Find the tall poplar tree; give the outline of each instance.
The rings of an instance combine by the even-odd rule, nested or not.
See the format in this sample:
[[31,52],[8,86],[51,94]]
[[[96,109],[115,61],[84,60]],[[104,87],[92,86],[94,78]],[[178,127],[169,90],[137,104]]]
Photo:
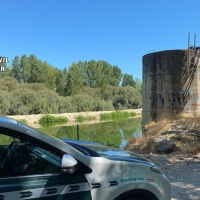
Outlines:
[[20,61],[19,56],[15,56],[14,60],[12,62],[12,68],[11,72],[12,76],[13,77],[17,79],[19,83],[22,82],[22,71],[20,65]]

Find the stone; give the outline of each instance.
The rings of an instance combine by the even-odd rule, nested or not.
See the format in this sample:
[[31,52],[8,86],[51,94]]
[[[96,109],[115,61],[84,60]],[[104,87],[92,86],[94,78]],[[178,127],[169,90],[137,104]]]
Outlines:
[[160,134],[162,135],[174,134],[178,134],[178,131],[176,130],[167,130],[169,131],[165,131]]
[[176,129],[187,130],[187,126],[182,125],[178,125],[177,124]]
[[200,130],[193,129],[188,131],[191,133],[193,133],[198,137],[200,137]]
[[195,136],[197,135],[194,133],[189,132],[185,135],[190,136],[196,137]]
[[171,153],[175,150],[176,146],[175,143],[171,142],[173,141],[167,140],[163,140],[159,142],[158,142],[156,147],[156,151],[159,153],[162,153],[167,154]]

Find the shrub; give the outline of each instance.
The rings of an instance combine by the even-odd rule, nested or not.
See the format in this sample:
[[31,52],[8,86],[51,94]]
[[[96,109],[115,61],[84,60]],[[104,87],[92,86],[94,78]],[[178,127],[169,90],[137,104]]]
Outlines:
[[40,91],[44,91],[48,89],[47,86],[46,87],[44,83],[23,83],[25,84],[20,84],[19,87],[23,89],[35,90],[33,91],[37,92]]
[[28,123],[26,119],[18,119],[17,121],[23,124],[26,124],[27,126]]
[[110,88],[112,96],[108,96],[113,100],[113,105],[116,110],[128,109],[132,109],[141,108],[142,102],[142,98],[141,93],[137,91],[134,87],[128,86],[124,87],[114,87]]
[[91,96],[89,97],[94,98],[98,97],[98,89],[96,88],[86,87],[85,86],[82,90],[81,94],[84,95]]
[[48,90],[40,91],[39,91],[38,95],[42,98],[44,99],[44,104],[45,102],[44,107],[45,105],[43,113],[58,113],[59,95],[58,97],[58,94],[56,92],[52,91],[47,89]]
[[102,104],[102,110],[105,111],[110,111],[114,110],[113,104],[111,100],[105,100],[107,101],[103,101]]
[[93,111],[98,111],[102,109],[101,101],[100,98],[91,98],[91,97],[87,95],[83,95],[80,94],[73,96],[70,97],[72,105],[76,110],[76,112],[80,112]]
[[130,113],[126,111],[122,112],[123,111],[114,111],[116,112],[106,113],[100,114],[100,120],[105,120],[103,121],[110,120],[116,120],[118,121],[123,120],[128,118],[132,115],[134,114],[129,115],[131,114]]
[[129,112],[124,111],[126,112],[115,111],[117,112],[113,112],[112,115],[112,119],[115,120],[119,120],[129,118],[130,116]]
[[8,91],[8,87],[4,85],[1,85],[0,83],[0,90],[4,91]]
[[59,96],[58,101],[58,112],[61,113],[65,113],[74,112],[76,111],[72,104],[70,100],[70,98],[66,97]]
[[60,124],[64,124],[68,122],[68,121],[67,117],[63,117],[61,116],[57,117],[50,115],[46,114],[48,115],[45,115],[39,119],[39,124],[43,125],[48,124],[54,124],[52,125]]
[[107,120],[111,120],[112,119],[111,114],[112,113],[103,113],[101,114],[100,115],[100,120],[107,121]]
[[76,122],[82,123],[82,122],[96,119],[96,117],[89,116],[85,117],[85,116],[80,115],[76,117]]
[[14,78],[7,76],[3,78],[0,78],[0,83],[1,87],[3,87],[8,90],[8,92],[12,91],[18,88],[19,84],[17,80]]
[[37,114],[41,113],[41,111],[40,98],[36,92],[32,90],[24,89],[21,88],[16,90],[11,93],[11,104],[9,112],[12,115],[16,115],[33,114]]
[[130,112],[130,117],[135,117],[137,114],[134,112]]
[[6,91],[1,91],[0,89],[0,115],[7,115],[10,107],[10,96],[8,92]]
[[124,87],[110,86],[104,91],[102,97],[102,88],[97,88],[83,87],[79,94],[71,96],[66,97],[60,96],[53,90],[48,89],[43,83],[27,83],[19,84],[17,80],[11,77],[6,76],[0,79],[0,91],[5,91],[0,93],[0,114],[20,115],[29,114],[65,113],[70,112],[103,111],[101,110],[107,111],[140,108],[142,98],[140,93],[134,88],[130,86]]

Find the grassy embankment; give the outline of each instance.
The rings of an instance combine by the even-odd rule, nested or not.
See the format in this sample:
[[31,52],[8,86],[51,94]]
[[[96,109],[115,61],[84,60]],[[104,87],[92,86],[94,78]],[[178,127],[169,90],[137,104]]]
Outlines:
[[136,113],[134,112],[120,111],[116,111],[111,113],[106,113],[100,114],[100,120],[103,121],[107,121],[111,120],[120,121],[131,117],[135,117],[136,115]]
[[[127,119],[131,117],[135,117],[137,115],[136,112],[130,111],[132,112],[124,111],[112,111],[114,112],[106,113],[100,113],[99,116],[92,116],[85,114],[81,115],[83,114],[77,115],[74,119],[75,121],[73,122],[77,123],[81,123],[94,120],[95,122],[95,120],[100,122],[101,121],[108,121],[112,120],[115,121],[119,121]],[[72,119],[65,117],[67,116],[55,116],[47,114],[40,117],[39,120],[34,122],[34,124],[39,124],[42,126],[53,126],[61,124],[66,124]],[[26,119],[21,118],[19,119],[16,120],[22,123],[27,124],[28,124],[28,121]]]

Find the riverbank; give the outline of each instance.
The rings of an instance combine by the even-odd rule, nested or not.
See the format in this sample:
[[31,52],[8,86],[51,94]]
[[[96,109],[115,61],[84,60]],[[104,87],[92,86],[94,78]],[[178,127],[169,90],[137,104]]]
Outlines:
[[[94,112],[83,112],[69,113],[53,114],[50,115],[54,116],[58,116],[67,117],[68,121],[69,122],[63,125],[68,126],[79,124],[79,123],[76,122],[76,118],[79,116],[88,117],[94,118],[95,119],[85,121],[80,124],[92,124],[101,122],[100,119],[100,114],[107,113],[111,113],[114,111],[96,111]],[[35,128],[39,128],[41,127],[38,122],[41,117],[45,115],[43,114],[40,114],[36,115],[20,115],[6,116],[17,120],[26,120],[28,125],[33,127]],[[136,117],[142,117],[142,109],[131,109],[129,110],[121,110],[124,111],[130,112],[134,112],[136,113]]]

